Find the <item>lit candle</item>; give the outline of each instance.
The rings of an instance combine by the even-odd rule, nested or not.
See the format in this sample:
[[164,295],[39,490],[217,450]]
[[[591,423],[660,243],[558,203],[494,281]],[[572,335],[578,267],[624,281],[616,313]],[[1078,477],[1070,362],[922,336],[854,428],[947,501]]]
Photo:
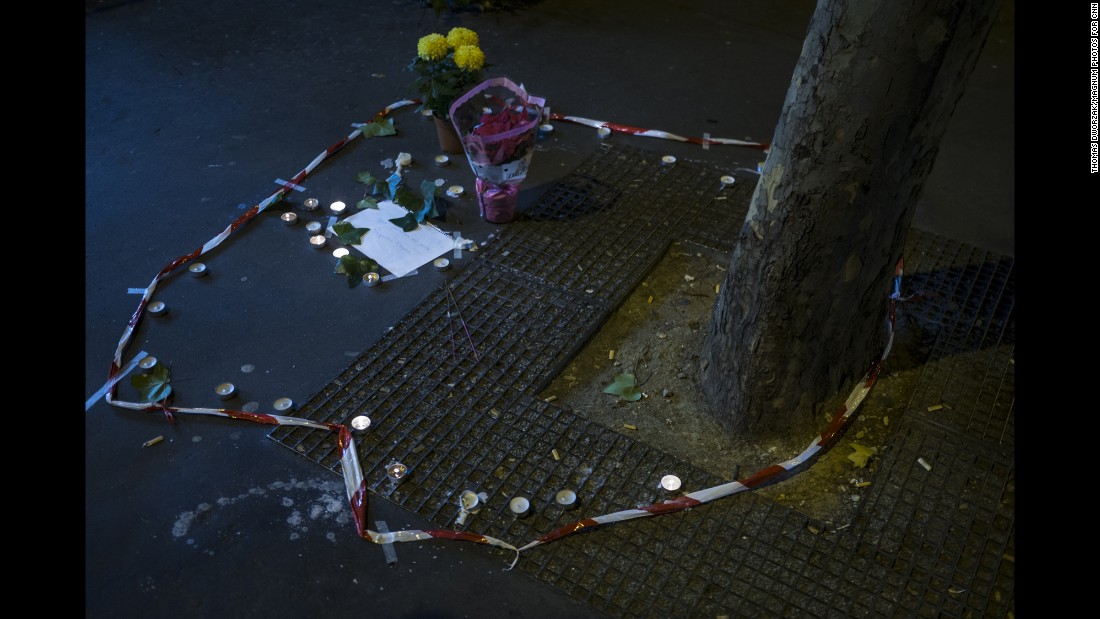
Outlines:
[[274,401],[273,406],[276,411],[284,412],[285,411],[291,410],[295,407],[292,399],[287,397],[282,397]]
[[435,156],[434,160],[436,165],[441,167],[449,165],[450,157],[444,154],[439,155]]
[[350,254],[350,252],[347,248],[342,247],[335,249],[332,253],[335,258],[339,259],[345,256]]
[[319,200],[315,198],[309,198],[304,201],[303,205],[306,210],[311,212],[316,210],[319,208],[320,204]]
[[568,489],[564,489],[556,493],[555,498],[555,504],[566,510],[574,509],[577,505],[577,497],[575,491]]
[[165,303],[161,301],[154,301],[148,305],[148,310],[151,315],[156,316],[162,316],[168,313],[168,309]]
[[293,225],[297,223],[298,219],[298,215],[293,212],[286,212],[281,215],[280,218],[285,225]]
[[306,226],[306,231],[311,235],[323,234],[324,227],[322,223],[317,221],[311,221]]
[[336,201],[330,204],[329,208],[333,215],[339,216],[345,213],[346,209],[346,204],[342,201]]
[[351,425],[354,431],[358,432],[362,432],[369,428],[371,424],[371,419],[365,415],[361,415],[354,417],[351,421]]
[[661,158],[662,164],[668,165],[672,164],[676,162],[676,157],[671,155],[666,155]]
[[600,139],[606,139],[611,134],[611,130],[607,127],[601,127],[597,129],[597,134]]
[[681,486],[681,481],[678,476],[669,474],[662,477],[660,481],[660,488],[666,491],[673,492],[679,490]]
[[362,279],[365,285],[369,287],[373,287],[378,285],[381,281],[380,275],[376,272],[371,271],[364,274]]
[[554,131],[553,125],[549,123],[546,123],[539,126],[538,129],[537,139],[544,139],[550,136]]
[[144,373],[148,373],[152,371],[156,366],[158,362],[157,358],[151,355],[148,355],[139,362],[138,366],[140,370]]
[[513,497],[509,503],[509,509],[513,516],[520,518],[524,518],[530,514],[530,501],[524,497]]
[[425,109],[420,112],[421,120],[429,120],[433,118],[433,112],[429,109]]
[[315,249],[319,249],[324,247],[326,243],[326,238],[322,235],[318,234],[310,237],[309,242]]
[[460,197],[464,191],[463,187],[458,185],[450,186],[446,191],[446,193],[449,197],[456,198]]
[[736,181],[735,177],[729,175],[725,175],[720,178],[720,180],[723,186],[728,186],[734,184]]
[[208,271],[206,265],[202,263],[192,263],[188,268],[189,273],[193,277],[202,277],[206,275]]
[[439,271],[444,271],[450,269],[450,261],[446,258],[441,257],[434,260],[433,263],[434,268]]
[[389,480],[394,483],[400,483],[407,475],[407,466],[397,461],[394,461],[386,465],[386,473]]
[[214,390],[220,400],[228,400],[232,398],[236,395],[236,389],[235,385],[229,382],[225,382],[216,386]]

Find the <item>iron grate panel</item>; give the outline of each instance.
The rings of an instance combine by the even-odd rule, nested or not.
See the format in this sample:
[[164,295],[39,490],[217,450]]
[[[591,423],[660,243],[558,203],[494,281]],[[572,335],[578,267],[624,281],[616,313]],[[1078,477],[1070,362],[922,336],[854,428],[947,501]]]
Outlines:
[[[902,423],[891,440],[863,510],[852,527],[860,539],[857,553],[873,566],[864,585],[877,591],[878,597],[922,616],[959,617],[973,613],[979,616],[1005,616],[1012,608],[1014,589],[1014,460],[999,449],[918,419]],[[927,471],[918,461],[922,458],[932,469]]]
[[908,243],[907,254],[914,257],[915,270],[908,278],[908,293],[918,295],[902,309],[926,324],[937,324],[936,336],[909,404],[910,411],[932,421],[1002,446],[1014,446],[1014,282],[1013,259],[953,241],[944,242],[927,233],[914,231]]
[[[357,440],[357,452],[370,490],[444,528],[453,527],[459,491],[468,488],[490,493],[488,504],[465,524],[465,528],[521,544],[578,518],[649,504],[658,499],[656,480],[669,471],[680,475],[688,489],[724,482],[667,454],[534,397],[573,356],[675,239],[730,250],[748,207],[751,182],[715,191],[711,169],[687,164],[661,169],[653,153],[621,147],[603,147],[495,239],[444,286],[435,291],[299,410],[304,418],[342,423],[361,413],[372,417],[372,431]],[[611,616],[696,616],[823,617],[872,616],[1003,616],[1014,609],[1014,462],[1012,457],[1014,286],[1012,260],[914,229],[906,239],[906,292],[924,292],[901,311],[932,334],[930,357],[854,523],[849,529],[829,531],[801,514],[750,492],[678,513],[612,524],[576,534],[524,554],[520,568]],[[270,434],[276,440],[339,474],[335,436],[282,425]],[[476,345],[476,358],[460,330],[450,339],[448,288],[455,296]],[[393,458],[410,466],[410,479],[396,488],[385,481],[382,467]],[[518,521],[507,514],[507,500],[519,494],[531,499],[533,516]],[[577,491],[581,507],[567,514],[553,504],[554,493],[565,486]],[[925,415],[928,402],[948,399],[958,406]],[[733,196],[740,189],[743,209],[716,198]],[[686,194],[679,208],[667,208],[671,194]],[[930,461],[932,472],[914,465],[917,456]]]

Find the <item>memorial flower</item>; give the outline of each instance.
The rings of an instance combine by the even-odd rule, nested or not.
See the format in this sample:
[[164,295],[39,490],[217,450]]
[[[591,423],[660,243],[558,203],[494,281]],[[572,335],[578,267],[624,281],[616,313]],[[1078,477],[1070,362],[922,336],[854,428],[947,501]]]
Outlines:
[[425,35],[417,41],[417,54],[406,68],[416,74],[413,86],[421,102],[420,110],[428,110],[437,118],[449,121],[449,108],[455,99],[483,80],[483,73],[486,66],[486,57],[480,46],[479,36],[472,30],[462,27],[455,27],[450,30],[446,36],[436,33]]

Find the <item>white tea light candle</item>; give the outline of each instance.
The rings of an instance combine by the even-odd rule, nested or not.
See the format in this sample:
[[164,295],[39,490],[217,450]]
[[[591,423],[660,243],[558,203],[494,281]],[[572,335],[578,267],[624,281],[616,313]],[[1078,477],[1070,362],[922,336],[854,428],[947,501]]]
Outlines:
[[343,215],[347,209],[347,205],[342,201],[336,201],[330,204],[329,208],[332,214],[338,216]]
[[311,221],[306,226],[306,231],[311,235],[323,234],[324,227],[322,223],[317,221]]
[[282,412],[294,409],[294,404],[292,399],[287,397],[282,397],[274,401],[273,406],[276,411]]
[[309,241],[311,245],[316,249],[323,248],[326,244],[326,239],[324,235],[319,234],[310,237]]
[[570,489],[564,489],[556,493],[555,498],[555,504],[566,510],[571,510],[577,506],[577,497],[575,492]]
[[306,210],[311,212],[316,210],[319,208],[320,204],[319,200],[315,198],[309,198],[304,201],[303,205]]
[[671,492],[679,490],[682,484],[680,479],[678,476],[669,474],[662,477],[660,481],[660,489]]
[[600,139],[605,139],[610,136],[611,132],[610,128],[605,127],[601,127],[597,129],[597,134]]
[[148,355],[139,362],[138,367],[143,373],[149,373],[157,366],[158,362],[157,358],[151,355]]
[[449,156],[442,154],[435,156],[434,160],[436,165],[441,167],[449,165],[450,160]]
[[400,483],[407,475],[407,466],[397,461],[394,461],[386,465],[386,473],[389,480],[394,483]]
[[168,309],[165,303],[161,301],[154,301],[149,304],[147,309],[151,315],[156,316],[162,316],[168,313]]
[[202,263],[194,263],[188,266],[188,271],[192,277],[202,277],[206,275],[208,271],[206,265]]
[[228,400],[232,398],[236,395],[236,388],[234,384],[229,382],[225,382],[216,386],[214,390],[220,400]]
[[335,249],[332,253],[333,256],[338,259],[342,258],[342,257],[350,254],[350,252],[347,248],[342,247]]
[[298,215],[293,212],[286,212],[281,215],[280,218],[285,225],[293,225],[297,223],[298,219]]
[[369,428],[371,421],[370,416],[360,415],[355,417],[351,421],[351,425],[354,431],[361,432]]
[[530,513],[530,501],[524,497],[513,497],[509,503],[509,509],[513,516],[520,518],[527,517]]

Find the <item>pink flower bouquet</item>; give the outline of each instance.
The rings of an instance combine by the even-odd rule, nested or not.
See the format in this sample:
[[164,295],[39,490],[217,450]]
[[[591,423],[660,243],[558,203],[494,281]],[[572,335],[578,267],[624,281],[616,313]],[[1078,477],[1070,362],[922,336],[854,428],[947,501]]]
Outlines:
[[544,99],[529,95],[522,86],[518,86],[506,77],[488,79],[456,99],[450,108],[450,117],[459,135],[468,160],[475,175],[480,214],[489,222],[504,223],[514,219],[519,186],[526,177],[533,153],[545,103]]

